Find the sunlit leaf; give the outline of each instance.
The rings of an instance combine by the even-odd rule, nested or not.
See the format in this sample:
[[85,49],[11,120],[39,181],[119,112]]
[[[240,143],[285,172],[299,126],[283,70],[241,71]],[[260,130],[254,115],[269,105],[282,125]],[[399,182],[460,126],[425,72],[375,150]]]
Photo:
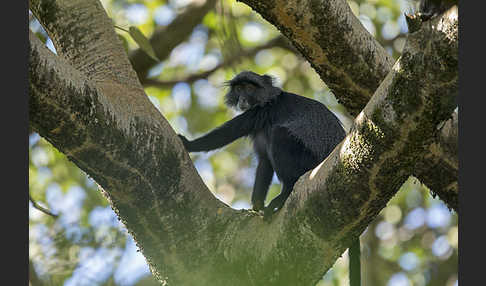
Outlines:
[[129,33],[132,38],[143,51],[153,59],[158,62],[159,61],[160,61],[156,55],[149,41],[138,28],[134,26],[130,26],[129,29]]

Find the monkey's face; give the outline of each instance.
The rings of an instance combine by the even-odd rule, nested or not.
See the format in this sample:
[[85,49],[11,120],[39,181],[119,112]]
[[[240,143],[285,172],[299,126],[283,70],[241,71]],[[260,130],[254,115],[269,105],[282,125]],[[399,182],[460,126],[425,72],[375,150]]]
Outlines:
[[243,111],[245,111],[259,104],[257,96],[258,91],[259,87],[252,83],[248,82],[242,82],[244,83],[237,84],[231,87],[231,92],[230,90],[231,96],[236,101],[234,106]]

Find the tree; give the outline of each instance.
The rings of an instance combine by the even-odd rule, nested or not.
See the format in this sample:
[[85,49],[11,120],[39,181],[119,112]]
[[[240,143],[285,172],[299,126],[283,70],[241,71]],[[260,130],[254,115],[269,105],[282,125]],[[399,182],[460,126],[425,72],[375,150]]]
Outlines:
[[[108,201],[137,243],[158,280],[173,285],[314,285],[385,206],[410,175],[416,176],[457,212],[457,118],[453,115],[457,90],[457,6],[440,16],[424,23],[409,36],[401,57],[395,63],[380,44],[364,29],[344,0],[324,1],[243,1],[276,27],[308,61],[338,99],[356,119],[348,136],[318,167],[301,177],[285,206],[268,225],[259,214],[245,210],[235,210],[214,198],[198,175],[188,155],[167,121],[148,99],[140,82],[147,80],[144,75],[153,62],[134,70],[136,53],[127,56],[102,5],[96,0],[73,1],[31,0],[28,5],[55,44],[57,55],[50,52],[34,34],[30,31],[29,70],[29,120],[31,127],[97,182]],[[210,9],[216,1],[207,1],[203,9]],[[155,48],[158,57],[169,48]],[[171,32],[167,27],[160,35]]]

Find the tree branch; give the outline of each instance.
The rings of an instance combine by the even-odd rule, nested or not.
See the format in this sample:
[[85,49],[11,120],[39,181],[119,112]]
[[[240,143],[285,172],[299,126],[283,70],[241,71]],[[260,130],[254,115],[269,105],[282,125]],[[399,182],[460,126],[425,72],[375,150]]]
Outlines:
[[39,205],[32,197],[29,192],[29,201],[32,203],[33,207],[42,212],[46,214],[55,218],[59,217],[58,216],[58,215],[53,213],[49,210]]
[[454,112],[451,119],[441,124],[441,130],[434,142],[429,147],[429,151],[418,164],[416,171],[416,175],[432,192],[434,196],[438,195],[440,199],[446,203],[449,208],[459,212],[458,195],[459,191],[458,186],[458,171],[459,167],[458,152],[458,113]]
[[113,24],[100,2],[92,0],[87,1],[81,0],[66,1],[46,0],[29,0],[29,7],[46,31],[53,42],[57,54],[65,59],[76,69],[83,73],[87,78],[100,82],[108,80],[142,89],[127,57],[121,42],[115,33]]
[[200,79],[204,79],[209,77],[214,72],[221,68],[230,66],[234,64],[243,58],[251,57],[257,54],[259,51],[275,47],[280,47],[290,49],[284,37],[279,36],[260,46],[245,50],[238,54],[236,54],[229,58],[225,61],[217,65],[213,68],[207,71],[198,74],[194,74],[182,79],[177,79],[166,81],[162,81],[154,79],[145,78],[142,83],[145,87],[150,86],[154,86],[163,88],[173,86],[179,82],[183,82],[192,83]]
[[29,122],[33,129],[46,139],[97,182],[115,211],[141,249],[155,273],[162,273],[156,277],[162,281],[161,274],[181,272],[179,258],[168,246],[178,246],[187,239],[201,243],[186,243],[187,250],[202,254],[198,259],[205,259],[200,248],[214,244],[208,229],[214,224],[205,224],[206,220],[216,221],[221,213],[218,209],[230,209],[219,201],[205,188],[181,142],[166,121],[148,99],[129,87],[110,83],[113,88],[106,88],[106,82],[94,83],[64,60],[50,52],[31,31],[29,37],[30,41],[29,60]]
[[[162,61],[167,58],[172,50],[186,39],[197,25],[201,23],[203,18],[216,4],[217,0],[206,0],[205,4],[200,6],[195,5],[191,7],[168,25],[164,27],[160,27],[154,31],[149,40],[158,58]],[[145,81],[146,75],[149,69],[158,63],[139,48],[130,53],[129,57],[130,61],[140,80],[141,81]]]

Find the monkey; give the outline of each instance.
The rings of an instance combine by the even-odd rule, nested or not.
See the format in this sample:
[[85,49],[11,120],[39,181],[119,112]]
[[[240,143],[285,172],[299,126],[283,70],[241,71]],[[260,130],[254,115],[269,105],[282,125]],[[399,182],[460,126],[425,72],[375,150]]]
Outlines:
[[[230,87],[229,91],[225,96],[225,104],[230,108],[243,112],[201,137],[191,141],[179,134],[184,146],[188,152],[195,152],[208,151],[220,148],[232,142],[241,137],[249,137],[253,143],[253,148],[258,160],[253,190],[251,197],[252,209],[256,211],[263,211],[265,220],[269,220],[274,213],[281,209],[291,192],[296,181],[305,173],[320,164],[344,138],[346,133],[340,120],[323,104],[318,101],[285,91],[274,85],[274,78],[266,74],[262,75],[249,71],[243,71],[225,84]],[[265,208],[264,204],[274,173],[282,184],[281,192]]]
[[426,21],[436,16],[441,14],[446,11],[454,5],[458,4],[458,0],[420,0],[418,12],[418,14],[422,21]]
[[[404,13],[405,18],[408,27],[409,33],[413,33],[419,30],[423,22],[427,22],[435,17],[440,15],[445,12],[453,6],[458,4],[458,0],[410,0],[410,4],[412,4],[412,13]],[[413,12],[417,6],[418,6],[417,12]]]

